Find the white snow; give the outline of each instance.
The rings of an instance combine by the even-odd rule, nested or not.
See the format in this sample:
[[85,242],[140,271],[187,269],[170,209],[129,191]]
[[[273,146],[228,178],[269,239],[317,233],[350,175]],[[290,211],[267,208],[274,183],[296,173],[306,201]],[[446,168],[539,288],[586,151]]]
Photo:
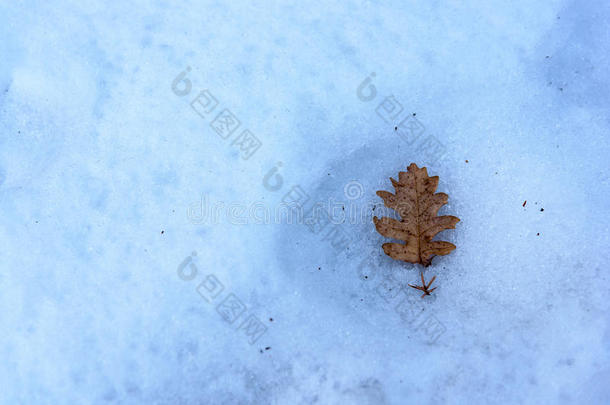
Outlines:
[[[372,1],[316,2],[155,2],[44,1],[0,3],[0,385],[0,404],[122,403],[199,404],[610,403],[610,285],[609,281],[610,155],[610,3],[599,1],[436,2]],[[458,246],[451,255],[435,258],[425,274],[439,289],[424,299],[406,284],[419,282],[419,267],[390,260],[380,249],[387,240],[375,232],[371,217],[390,214],[374,192],[392,189],[389,179],[412,162],[427,166],[430,174],[440,176],[439,191],[451,196],[441,213],[459,216],[458,228],[438,235]],[[303,203],[306,218],[314,203],[324,203],[332,223],[305,223],[284,205],[289,202]],[[226,113],[226,109],[240,125],[221,126]]]

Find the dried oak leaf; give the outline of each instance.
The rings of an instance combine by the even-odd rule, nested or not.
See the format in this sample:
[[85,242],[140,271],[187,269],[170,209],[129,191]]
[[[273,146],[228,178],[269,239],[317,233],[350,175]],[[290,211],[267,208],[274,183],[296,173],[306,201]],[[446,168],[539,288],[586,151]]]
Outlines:
[[406,172],[399,172],[399,182],[390,177],[390,179],[396,191],[396,195],[386,191],[377,191],[377,195],[383,199],[385,206],[396,211],[401,217],[400,221],[389,217],[373,218],[374,223],[378,232],[385,237],[402,240],[406,243],[386,243],[382,246],[385,253],[394,259],[414,263],[419,263],[426,267],[430,265],[432,258],[436,255],[447,255],[457,247],[453,244],[445,241],[431,241],[437,233],[447,229],[454,229],[456,224],[460,219],[454,216],[437,216],[439,209],[448,202],[448,195],[444,193],[435,193],[439,180],[438,176],[429,177],[425,167],[419,168],[415,163],[411,163]]

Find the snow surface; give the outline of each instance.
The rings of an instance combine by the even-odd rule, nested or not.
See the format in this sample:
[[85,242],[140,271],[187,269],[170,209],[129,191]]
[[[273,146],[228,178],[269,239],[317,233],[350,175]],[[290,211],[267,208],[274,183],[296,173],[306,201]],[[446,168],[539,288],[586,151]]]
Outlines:
[[[128,2],[52,1],[1,1],[0,11],[0,402],[7,404],[201,404],[610,403],[609,163],[610,91],[610,3],[606,1],[514,1],[174,2],[156,0]],[[412,162],[427,166],[430,174],[440,176],[439,190],[451,197],[441,212],[462,218],[456,229],[438,235],[459,247],[450,256],[436,257],[424,276],[436,276],[434,296],[423,299],[406,284],[419,281],[419,268],[390,260],[379,248],[387,240],[375,232],[371,216],[385,213],[375,190],[392,190],[389,179]],[[296,203],[307,213],[316,202],[329,204],[328,211],[316,210],[317,223],[291,216]],[[224,118],[226,108],[239,123],[238,129]]]

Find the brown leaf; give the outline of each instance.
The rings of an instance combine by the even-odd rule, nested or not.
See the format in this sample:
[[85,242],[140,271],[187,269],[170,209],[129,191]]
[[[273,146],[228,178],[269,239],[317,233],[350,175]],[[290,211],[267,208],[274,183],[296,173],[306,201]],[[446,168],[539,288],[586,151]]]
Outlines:
[[420,273],[422,282],[422,286],[417,286],[409,284],[408,285],[413,288],[419,290],[423,292],[421,298],[423,298],[427,295],[431,295],[431,294],[437,287],[430,289],[431,284],[433,283],[436,278],[436,276],[432,277],[432,278],[429,283],[426,284],[424,278],[423,273]]
[[420,169],[415,163],[411,163],[406,172],[399,172],[398,181],[390,177],[390,179],[396,191],[395,195],[386,191],[378,191],[377,195],[383,199],[386,206],[396,211],[401,217],[400,221],[387,217],[373,218],[377,231],[383,236],[404,241],[406,243],[386,243],[382,246],[385,253],[395,259],[429,266],[433,257],[437,255],[447,255],[456,248],[452,243],[441,241],[432,241],[433,236],[446,229],[454,229],[456,224],[460,219],[454,216],[437,216],[439,209],[448,202],[448,195],[444,193],[435,193],[439,180],[438,176],[429,177],[425,167]]

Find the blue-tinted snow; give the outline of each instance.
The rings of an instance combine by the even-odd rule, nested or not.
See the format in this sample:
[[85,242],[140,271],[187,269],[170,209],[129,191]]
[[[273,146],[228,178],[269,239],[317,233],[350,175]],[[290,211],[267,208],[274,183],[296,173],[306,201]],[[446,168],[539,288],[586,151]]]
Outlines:
[[[3,1],[0,11],[0,402],[8,404],[105,403],[201,404],[610,403],[609,165],[610,5],[603,1],[437,2],[372,1],[318,2],[157,2]],[[389,178],[412,162],[425,165],[451,199],[442,212],[462,218],[456,229],[441,235],[459,247],[451,255],[435,259],[424,275],[437,277],[434,295],[423,300],[406,284],[418,282],[419,268],[391,261],[379,248],[386,240],[374,231],[371,216],[385,213],[375,190],[391,190]],[[324,222],[324,210],[310,222],[286,219],[281,202],[333,204],[331,224]]]

